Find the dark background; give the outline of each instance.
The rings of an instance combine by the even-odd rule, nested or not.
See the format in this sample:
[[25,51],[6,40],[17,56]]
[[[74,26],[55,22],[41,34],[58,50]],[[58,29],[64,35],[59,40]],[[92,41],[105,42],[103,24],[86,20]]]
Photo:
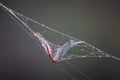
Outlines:
[[[1,3],[14,10],[39,22],[43,23],[48,26],[62,32],[75,37],[79,39],[81,39],[108,53],[117,57],[120,57],[120,3],[119,1],[111,0],[106,1],[106,0],[101,1],[91,0],[86,1],[82,0],[29,0],[0,0]],[[21,29],[18,24],[10,18],[8,14],[0,8],[0,80],[70,80],[72,79],[68,76],[55,65],[61,66],[59,65],[67,67],[65,68],[70,68],[68,65],[63,62],[52,64],[49,60],[40,49],[33,39]],[[120,61],[108,58],[104,58],[100,59],[96,58],[83,58],[81,59],[76,59],[68,61],[70,62],[75,66],[82,72],[87,75],[93,80],[120,80]],[[73,72],[77,75],[75,70],[71,68],[71,73]]]

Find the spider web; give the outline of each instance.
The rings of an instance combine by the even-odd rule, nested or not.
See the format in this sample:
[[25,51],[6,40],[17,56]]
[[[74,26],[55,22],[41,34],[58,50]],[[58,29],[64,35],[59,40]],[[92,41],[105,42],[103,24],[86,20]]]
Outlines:
[[[0,2],[0,7],[10,15],[10,16],[14,21],[18,23],[23,30],[35,40],[40,47],[43,47],[39,49],[43,50],[46,54],[48,52],[45,52],[46,48],[45,47],[46,43],[49,44],[49,45],[51,49],[52,54],[52,58],[55,58],[57,54],[57,56],[58,61],[70,60],[71,59],[78,58],[93,57],[100,58],[105,57],[112,58],[118,60],[120,60],[120,58],[118,58],[107,53],[93,46],[86,42],[75,38],[60,32],[47,26],[36,21],[17,12],[12,10],[13,9],[8,8],[2,4]],[[69,66],[70,68],[70,65],[72,69],[79,74],[80,74],[84,77],[83,78],[82,80],[87,79],[87,80],[91,80],[91,78],[90,78],[76,68],[75,66],[68,62],[66,62]],[[69,74],[71,73],[60,66],[58,66],[59,69],[71,78],[71,79],[76,80],[76,78],[72,75],[74,74]]]
[[[100,58],[105,57],[113,58],[117,60],[120,60],[120,58],[118,58],[107,53],[102,51],[99,49],[93,46],[86,42],[75,38],[60,32],[47,26],[36,21],[21,14],[8,8],[2,4],[0,2],[0,7],[8,13],[15,21],[16,22],[24,29],[27,33],[28,34],[34,39],[36,40],[36,41],[39,45],[43,45],[45,41],[47,41],[51,48],[52,52],[52,56],[53,58],[57,55],[55,54],[59,55],[58,60],[59,61],[67,60],[75,58],[79,58],[92,57],[96,57]],[[44,41],[41,41],[40,37],[41,35],[44,39]],[[38,33],[40,34],[36,36],[36,33]],[[46,49],[44,48],[43,48],[44,50]]]

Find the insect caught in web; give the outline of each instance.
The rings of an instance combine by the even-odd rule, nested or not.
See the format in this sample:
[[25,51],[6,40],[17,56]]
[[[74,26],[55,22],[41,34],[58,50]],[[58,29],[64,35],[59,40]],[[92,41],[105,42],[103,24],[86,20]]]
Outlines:
[[[38,36],[38,38],[40,41],[42,45],[42,46],[45,50],[48,55],[50,60],[53,62],[57,62],[59,55],[57,54],[56,55],[53,59],[51,47],[50,46],[48,42],[49,41],[46,41],[44,37],[39,33],[38,32],[34,34],[37,38]],[[57,51],[58,54],[60,52]]]
[[[31,36],[38,44],[39,45],[41,45],[44,50],[47,54],[51,62],[55,63],[76,58],[92,57],[103,58],[101,57],[112,58],[118,60],[120,60],[120,58],[113,56],[112,55],[105,52],[97,48],[86,42],[75,38],[60,32],[47,26],[36,21],[21,14],[17,12],[12,10],[13,9],[8,8],[2,4],[0,2],[0,7],[9,14],[11,18],[15,20],[15,22],[17,22],[21,27],[21,28],[25,30],[27,34]],[[64,72],[74,80],[76,80],[77,79],[73,79],[75,78],[63,69],[60,69]],[[66,64],[68,64],[74,68],[74,69],[78,71],[74,66],[69,63]],[[83,74],[82,75],[85,77],[88,77]],[[90,78],[86,78],[88,79],[90,80]],[[82,74],[80,72],[78,73]]]

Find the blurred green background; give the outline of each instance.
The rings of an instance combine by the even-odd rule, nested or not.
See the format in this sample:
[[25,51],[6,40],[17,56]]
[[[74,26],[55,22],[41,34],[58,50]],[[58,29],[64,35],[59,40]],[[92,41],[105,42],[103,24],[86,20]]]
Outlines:
[[[111,1],[103,0],[105,1],[90,0],[86,1],[82,0],[18,0],[0,0],[1,3],[14,10],[39,22],[44,24],[52,28],[64,33],[75,37],[81,40],[83,40],[108,53],[117,57],[120,57],[120,49],[119,51],[120,41],[120,2],[115,0],[109,0]],[[70,67],[63,62],[58,64],[51,64],[46,56],[41,51],[34,41],[21,29],[22,28],[12,20],[7,13],[0,8],[0,66],[0,79],[3,80],[57,80],[71,80],[64,72],[60,71],[60,69],[55,66],[60,64],[69,68]],[[81,71],[87,75],[93,80],[120,80],[120,61],[115,60],[107,58],[100,59],[94,58],[85,58],[81,59],[73,60],[68,61],[70,62],[74,65]],[[76,73],[74,69],[71,68],[71,74],[73,70],[73,72]]]

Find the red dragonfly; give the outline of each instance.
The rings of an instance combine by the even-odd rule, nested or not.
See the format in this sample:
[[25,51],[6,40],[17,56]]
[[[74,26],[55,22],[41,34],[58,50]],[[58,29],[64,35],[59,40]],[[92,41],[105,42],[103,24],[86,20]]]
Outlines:
[[35,33],[35,35],[40,41],[43,47],[48,55],[48,56],[51,61],[51,62],[55,63],[58,62],[59,57],[60,55],[59,56],[60,51],[59,47],[57,50],[59,51],[56,51],[55,55],[53,57],[53,53],[51,52],[53,52],[51,46],[50,46],[48,41],[39,33],[37,33],[39,32]]

